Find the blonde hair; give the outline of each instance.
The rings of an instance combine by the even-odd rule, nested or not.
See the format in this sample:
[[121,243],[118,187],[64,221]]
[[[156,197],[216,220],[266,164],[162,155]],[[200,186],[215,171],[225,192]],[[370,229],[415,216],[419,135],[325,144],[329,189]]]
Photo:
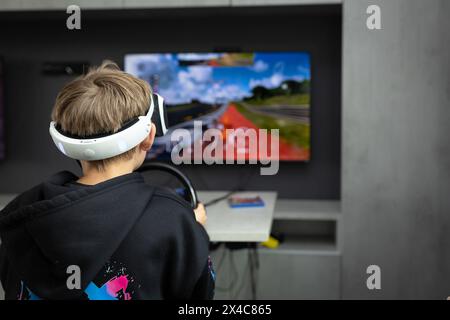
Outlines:
[[[76,79],[64,86],[57,96],[52,113],[52,120],[56,122],[64,132],[78,136],[87,136],[104,133],[113,133],[118,131],[124,123],[138,116],[143,115],[148,110],[152,92],[149,83],[124,72],[113,62],[105,60],[100,67],[90,69],[88,73]],[[120,159],[130,160],[136,151],[137,147],[112,158],[88,162],[100,170],[104,170],[106,165]]]

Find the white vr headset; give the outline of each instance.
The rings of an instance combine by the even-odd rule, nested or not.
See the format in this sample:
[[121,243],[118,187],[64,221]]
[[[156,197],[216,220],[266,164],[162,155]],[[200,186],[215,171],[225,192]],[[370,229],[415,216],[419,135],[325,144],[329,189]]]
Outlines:
[[71,158],[78,160],[86,160],[90,161],[107,159],[118,155],[130,150],[139,144],[149,135],[152,121],[156,128],[156,136],[163,136],[167,131],[167,116],[164,104],[164,99],[157,94],[153,94],[148,112],[145,116],[140,116],[127,122],[116,132],[112,134],[110,133],[100,134],[84,137],[77,136],[69,134],[63,131],[56,122],[51,121],[49,132],[55,144],[62,153]]

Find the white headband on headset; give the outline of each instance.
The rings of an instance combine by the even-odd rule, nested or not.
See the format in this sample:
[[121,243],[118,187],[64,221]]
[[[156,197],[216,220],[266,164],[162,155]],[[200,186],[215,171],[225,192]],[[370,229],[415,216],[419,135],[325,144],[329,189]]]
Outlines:
[[[151,130],[151,123],[155,107],[154,98],[152,97],[149,110],[145,116],[139,116],[137,122],[130,126],[113,134],[96,138],[73,138],[65,135],[57,129],[57,122],[51,121],[49,131],[55,144],[62,153],[71,158],[79,160],[86,160],[90,161],[107,159],[118,155],[130,150],[142,142],[149,134]],[[155,119],[163,135],[167,132],[166,122],[164,116],[163,98],[157,94],[152,94],[158,101],[156,102],[158,109],[156,113],[159,119]]]

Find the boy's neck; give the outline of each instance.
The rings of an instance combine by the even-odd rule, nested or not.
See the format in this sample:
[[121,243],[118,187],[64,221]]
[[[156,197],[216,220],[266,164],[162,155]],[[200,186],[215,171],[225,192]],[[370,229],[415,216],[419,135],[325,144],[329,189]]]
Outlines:
[[134,167],[128,165],[120,164],[109,164],[104,170],[100,171],[94,167],[90,166],[83,166],[83,176],[78,179],[77,182],[83,184],[90,185],[94,185],[114,178],[120,176],[134,172]]

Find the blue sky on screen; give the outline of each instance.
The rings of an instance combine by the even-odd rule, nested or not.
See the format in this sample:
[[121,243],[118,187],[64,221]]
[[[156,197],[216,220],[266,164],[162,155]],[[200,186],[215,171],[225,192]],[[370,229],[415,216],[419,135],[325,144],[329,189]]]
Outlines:
[[152,84],[155,74],[159,77],[154,89],[163,96],[168,104],[188,103],[195,99],[207,103],[222,103],[232,100],[239,100],[245,97],[251,96],[251,89],[259,85],[269,88],[278,87],[284,80],[295,80],[302,81],[310,78],[310,62],[309,55],[303,52],[261,53],[256,52],[252,66],[225,67],[197,66],[181,67],[178,64],[178,58],[187,59],[194,59],[200,57],[212,58],[221,54],[217,53],[197,54],[193,53],[177,54],[131,54],[125,56],[125,71],[148,81]]

